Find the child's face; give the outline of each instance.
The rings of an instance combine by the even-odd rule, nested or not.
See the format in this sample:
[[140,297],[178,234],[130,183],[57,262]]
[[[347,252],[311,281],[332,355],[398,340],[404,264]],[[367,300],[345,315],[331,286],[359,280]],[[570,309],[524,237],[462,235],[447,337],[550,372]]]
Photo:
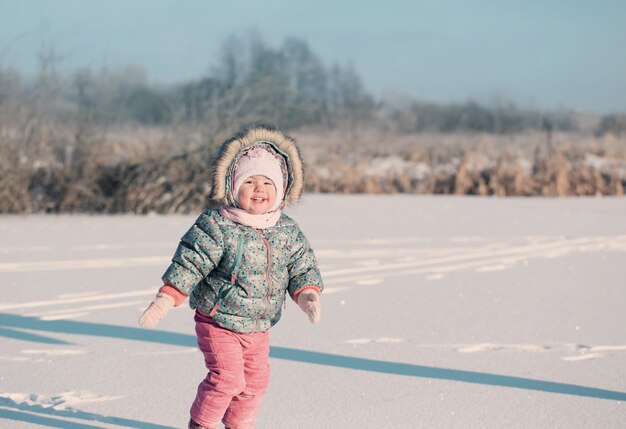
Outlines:
[[276,199],[276,189],[274,183],[268,178],[264,176],[258,175],[247,178],[241,185],[238,192],[238,202],[242,209],[251,214],[260,214],[267,213],[275,205]]

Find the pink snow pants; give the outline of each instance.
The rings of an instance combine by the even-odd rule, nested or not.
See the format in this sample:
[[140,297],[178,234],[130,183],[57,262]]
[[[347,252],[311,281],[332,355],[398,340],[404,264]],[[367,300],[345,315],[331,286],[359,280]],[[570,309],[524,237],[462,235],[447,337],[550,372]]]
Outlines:
[[191,418],[198,423],[210,427],[217,427],[221,420],[227,428],[244,429],[254,428],[264,394],[269,384],[270,374],[269,351],[269,332],[245,334],[236,333],[218,326],[210,317],[196,311],[195,319],[198,344],[204,356],[206,366],[209,370],[207,377],[200,383],[195,400],[191,408]]

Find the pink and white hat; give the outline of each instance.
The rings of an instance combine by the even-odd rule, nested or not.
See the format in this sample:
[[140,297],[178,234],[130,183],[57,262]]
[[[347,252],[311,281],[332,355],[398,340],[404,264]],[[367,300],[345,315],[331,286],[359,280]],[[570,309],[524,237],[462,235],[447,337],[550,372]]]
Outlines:
[[281,161],[269,150],[261,146],[255,146],[244,153],[237,161],[233,172],[232,189],[232,196],[234,201],[237,201],[238,192],[240,187],[246,179],[252,176],[259,175],[265,176],[273,182],[277,192],[276,197],[276,204],[270,211],[278,209],[282,203],[284,196],[285,181]]

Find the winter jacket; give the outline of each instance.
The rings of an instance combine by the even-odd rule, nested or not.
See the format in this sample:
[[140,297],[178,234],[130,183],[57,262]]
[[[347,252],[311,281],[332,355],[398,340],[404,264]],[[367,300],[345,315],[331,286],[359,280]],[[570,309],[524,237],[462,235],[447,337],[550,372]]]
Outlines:
[[[311,287],[321,293],[323,284],[314,253],[305,237],[295,221],[283,213],[275,226],[263,229],[257,229],[236,223],[220,215],[217,209],[209,209],[200,215],[194,224],[182,238],[170,265],[162,278],[165,285],[173,287],[190,298],[190,306],[213,318],[216,323],[223,327],[239,333],[264,332],[278,322],[287,292],[296,301],[299,293]],[[232,205],[231,190],[231,179],[233,168],[242,151],[256,144],[267,144],[284,158],[287,167],[285,201],[291,203],[297,201],[303,188],[302,162],[293,140],[281,133],[267,128],[257,128],[236,136],[224,144],[218,153],[214,167],[213,199],[221,199]]]

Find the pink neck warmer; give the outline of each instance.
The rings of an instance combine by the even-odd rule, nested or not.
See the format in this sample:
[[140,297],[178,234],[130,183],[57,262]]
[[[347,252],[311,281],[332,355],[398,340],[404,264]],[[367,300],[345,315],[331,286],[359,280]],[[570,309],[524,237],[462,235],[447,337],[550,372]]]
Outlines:
[[275,226],[281,215],[281,210],[277,210],[262,214],[251,214],[242,209],[237,208],[230,206],[223,206],[219,208],[219,214],[234,222],[257,229],[262,229]]

